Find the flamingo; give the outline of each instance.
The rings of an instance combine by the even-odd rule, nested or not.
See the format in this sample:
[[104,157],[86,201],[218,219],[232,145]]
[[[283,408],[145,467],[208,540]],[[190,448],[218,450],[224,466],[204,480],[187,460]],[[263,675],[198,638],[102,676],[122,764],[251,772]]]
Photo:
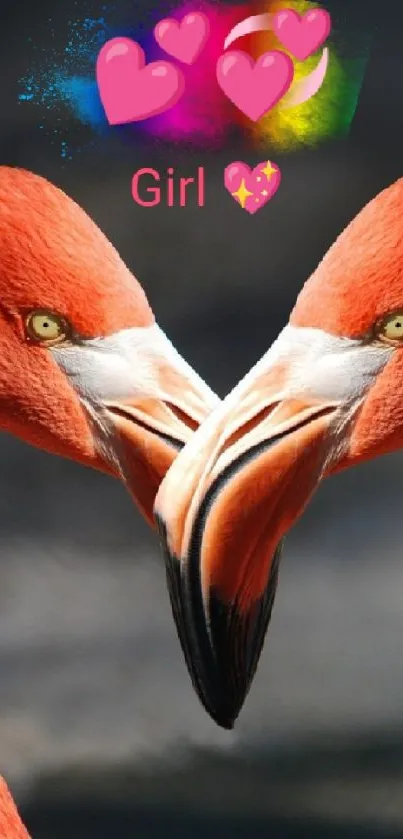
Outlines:
[[165,552],[174,615],[190,674],[199,697],[212,718],[224,728],[232,728],[245,700],[257,666],[271,614],[276,590],[283,538],[298,519],[323,478],[374,457],[399,449],[403,444],[403,178],[374,198],[340,235],[302,289],[288,323],[266,354],[202,424],[171,466],[157,494],[155,508]]
[[29,839],[29,835],[19,816],[14,802],[10,792],[4,779],[0,777],[0,839]]
[[[25,170],[0,166],[0,428],[43,450],[71,459],[117,477],[124,482],[147,521],[154,527],[153,502],[160,482],[181,447],[220,400],[182,358],[156,323],[144,291],[99,228],[73,200],[45,179]],[[27,839],[28,835],[19,820],[4,781],[0,782],[0,839]]]

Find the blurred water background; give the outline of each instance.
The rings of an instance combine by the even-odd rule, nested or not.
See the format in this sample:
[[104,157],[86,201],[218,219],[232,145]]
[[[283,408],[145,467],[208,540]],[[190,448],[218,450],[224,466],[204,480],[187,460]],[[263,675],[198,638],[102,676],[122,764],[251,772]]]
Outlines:
[[[4,435],[0,439],[0,770],[10,783],[34,839],[205,837],[220,839],[269,835],[277,839],[395,839],[403,835],[403,574],[401,454],[382,459],[328,481],[287,540],[272,624],[256,680],[234,734],[221,731],[208,719],[192,691],[174,631],[157,542],[118,482],[42,453]],[[192,365],[222,397],[263,353],[285,323],[299,288],[342,228],[373,195],[403,174],[402,42],[403,8],[395,2],[382,12],[378,3],[350,1],[373,30],[372,50],[356,116],[348,139],[275,159],[286,173],[272,208],[248,219],[229,199],[222,186],[223,167],[243,152],[238,147],[208,156],[173,149],[169,161],[164,147],[123,146],[111,161],[100,149],[85,149],[68,162],[38,129],[38,112],[18,104],[18,81],[30,60],[28,37],[45,47],[48,15],[62,30],[78,6],[71,0],[59,5],[41,0],[34,4],[23,1],[2,6],[1,53],[0,162],[27,167],[55,181],[85,207],[111,239],[144,286],[159,322]],[[138,208],[129,196],[132,172],[143,166],[177,165],[185,175],[206,164],[206,208]],[[79,141],[83,128],[73,123]]]

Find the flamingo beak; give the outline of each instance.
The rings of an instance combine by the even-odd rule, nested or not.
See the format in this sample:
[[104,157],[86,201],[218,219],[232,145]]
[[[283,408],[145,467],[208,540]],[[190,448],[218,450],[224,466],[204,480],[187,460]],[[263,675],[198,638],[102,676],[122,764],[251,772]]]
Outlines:
[[360,342],[337,338],[317,330],[287,327],[267,354],[202,425],[174,463],[160,487],[154,508],[164,546],[172,607],[188,668],[199,698],[213,719],[223,728],[232,728],[247,696],[259,659],[275,599],[282,539],[302,513],[324,474],[343,453],[349,428],[365,392],[388,358],[388,350],[365,348]]
[[114,474],[122,479],[148,522],[154,527],[153,505],[159,485],[179,451],[219,401],[214,394],[177,352],[161,330],[155,325],[147,329],[133,328],[114,335],[84,342],[79,346],[55,347],[52,351],[54,358],[67,376],[78,397],[92,431],[98,467]]
[[180,450],[190,439],[194,431],[203,421],[211,410],[212,402],[205,399],[195,380],[196,377],[186,378],[177,370],[165,368],[166,383],[158,397],[144,398],[131,398],[118,401],[105,401],[104,406],[110,418],[113,430],[111,451],[113,458],[117,459],[119,472],[135,501],[150,524],[155,525],[153,507],[157,492],[164,477]]

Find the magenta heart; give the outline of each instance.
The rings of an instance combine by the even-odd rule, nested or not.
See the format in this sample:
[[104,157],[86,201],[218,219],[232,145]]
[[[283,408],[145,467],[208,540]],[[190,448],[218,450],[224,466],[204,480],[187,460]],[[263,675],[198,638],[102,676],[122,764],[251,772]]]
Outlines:
[[278,190],[281,180],[281,173],[279,167],[270,161],[260,162],[252,171],[249,165],[241,161],[237,161],[228,165],[224,172],[224,183],[225,187],[237,203],[250,214],[254,214],[269,202]]
[[156,26],[154,30],[154,34],[157,42],[164,51],[181,61],[188,64],[194,63],[199,56],[208,38],[210,30],[209,20],[202,12],[196,12],[185,15],[181,21],[177,21],[171,18],[161,20]]
[[123,124],[142,120],[162,112],[173,106],[184,92],[185,84],[182,72],[169,62],[157,61],[146,65],[144,52],[138,43],[128,38],[119,37],[107,41],[99,52],[96,67],[96,75],[100,96],[108,121],[112,125]]
[[225,94],[241,111],[253,121],[257,121],[275,105],[289,89],[293,79],[294,69],[292,60],[286,55],[279,51],[266,52],[255,62],[246,52],[235,50],[224,53],[218,60],[216,70],[218,83]]
[[331,18],[328,12],[322,9],[314,9],[301,16],[295,10],[287,9],[274,14],[273,28],[276,35],[284,47],[290,51],[297,59],[303,61],[315,52],[327,39],[331,30]]

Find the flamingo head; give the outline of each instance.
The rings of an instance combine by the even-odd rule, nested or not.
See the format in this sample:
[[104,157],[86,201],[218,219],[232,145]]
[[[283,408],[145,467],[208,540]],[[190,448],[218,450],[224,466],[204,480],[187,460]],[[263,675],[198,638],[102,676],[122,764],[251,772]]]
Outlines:
[[153,523],[153,504],[158,485],[177,453],[217,401],[211,391],[178,354],[156,323],[142,288],[123,263],[116,251],[86,213],[60,190],[42,178],[23,170],[0,167],[0,427],[34,445],[123,478],[146,518]]
[[301,292],[289,322],[271,348],[221,404],[211,414],[173,464],[157,495],[155,509],[164,542],[174,615],[193,682],[203,704],[218,724],[231,729],[243,703],[258,663],[275,596],[282,540],[304,510],[323,477],[363,460],[398,449],[403,443],[403,179],[372,200],[339,237]]

